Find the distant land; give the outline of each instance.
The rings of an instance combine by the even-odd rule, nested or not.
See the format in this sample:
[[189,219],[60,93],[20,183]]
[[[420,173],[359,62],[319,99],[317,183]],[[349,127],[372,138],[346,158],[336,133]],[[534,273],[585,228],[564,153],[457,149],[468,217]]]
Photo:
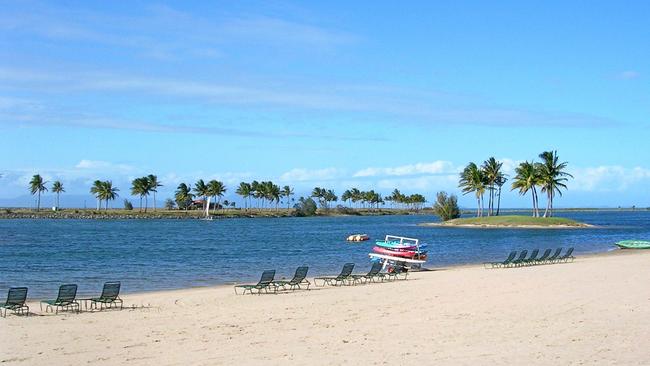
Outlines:
[[503,216],[491,216],[464,218],[460,218],[438,223],[425,223],[420,226],[446,227],[479,228],[555,228],[584,228],[593,227],[593,225],[583,223],[570,219],[562,217],[536,217],[516,215],[505,215]]

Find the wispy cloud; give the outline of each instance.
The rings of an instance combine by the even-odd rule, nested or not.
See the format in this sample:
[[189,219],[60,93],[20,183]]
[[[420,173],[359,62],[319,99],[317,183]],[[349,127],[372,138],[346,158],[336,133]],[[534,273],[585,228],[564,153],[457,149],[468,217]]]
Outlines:
[[612,165],[610,166],[584,167],[585,168],[578,167],[571,170],[572,175],[576,178],[569,181],[568,185],[571,190],[591,192],[625,191],[632,186],[647,186],[650,182],[650,168],[638,167],[629,168],[618,165]]
[[337,30],[293,20],[263,15],[229,16],[216,12],[202,15],[190,14],[166,5],[149,6],[142,8],[134,7],[133,12],[128,14],[120,13],[109,14],[86,10],[81,7],[69,8],[49,6],[32,2],[28,9],[4,9],[0,17],[0,29],[7,34],[27,34],[52,41],[66,41],[86,42],[121,49],[136,50],[140,55],[158,60],[174,60],[180,58],[209,58],[222,57],[226,45],[253,42],[279,48],[299,47],[312,49],[320,47],[329,48],[359,41],[357,36]]
[[310,169],[295,168],[280,175],[279,180],[283,182],[301,182],[328,181],[343,177],[344,173],[340,170],[336,168]]
[[639,79],[638,78],[642,75],[638,72],[633,70],[625,70],[627,71],[620,72],[617,76],[618,79],[627,80]]
[[457,172],[458,168],[454,166],[452,162],[439,160],[434,162],[410,164],[394,167],[379,168],[371,167],[362,169],[353,174],[354,177],[364,177],[387,176],[402,176],[422,174],[448,174]]
[[344,32],[328,30],[321,27],[293,22],[281,19],[262,16],[234,19],[225,23],[221,28],[224,32],[235,36],[253,40],[260,40],[277,43],[298,43],[306,45],[333,45],[354,43],[358,41],[359,37]]
[[0,67],[0,81],[7,82],[6,86],[18,90],[37,90],[50,93],[85,93],[131,95],[139,99],[159,99],[166,96],[183,98],[183,102],[228,105],[235,107],[252,106],[263,108],[273,108],[298,109],[310,111],[339,111],[372,116],[380,115],[406,123],[427,125],[543,126],[585,127],[616,125],[616,121],[601,117],[578,113],[544,112],[512,108],[488,108],[477,106],[450,107],[446,105],[453,96],[438,92],[428,92],[378,85],[364,85],[342,88],[335,84],[315,90],[306,86],[281,83],[276,85],[245,83],[234,85],[227,83],[145,77],[104,73],[65,72],[65,77],[60,74],[49,74],[45,72]]

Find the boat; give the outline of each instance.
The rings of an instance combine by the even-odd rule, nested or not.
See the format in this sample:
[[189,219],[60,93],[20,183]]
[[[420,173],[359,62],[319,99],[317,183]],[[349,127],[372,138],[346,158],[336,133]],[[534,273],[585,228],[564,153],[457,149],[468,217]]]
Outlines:
[[422,256],[426,256],[426,251],[402,250],[392,250],[385,248],[380,247],[376,246],[372,248],[374,252],[379,254],[391,256],[395,257],[415,259],[419,258]]
[[366,241],[370,239],[369,235],[365,234],[354,234],[349,236],[348,236],[346,240],[350,242],[357,242]]
[[427,246],[426,244],[404,243],[400,243],[395,241],[390,241],[388,242],[379,240],[375,242],[375,245],[384,248],[396,250],[417,250],[418,248],[421,250]]
[[427,252],[421,249],[426,245],[419,243],[419,239],[391,235],[387,235],[383,241],[377,241],[377,245],[373,247],[373,252],[369,253],[369,257],[374,261],[381,261],[383,264],[383,269],[398,266],[414,268],[421,268],[421,265],[426,262],[427,256]]
[[616,243],[617,246],[622,249],[650,249],[650,241],[636,240],[623,240],[625,241],[620,241]]

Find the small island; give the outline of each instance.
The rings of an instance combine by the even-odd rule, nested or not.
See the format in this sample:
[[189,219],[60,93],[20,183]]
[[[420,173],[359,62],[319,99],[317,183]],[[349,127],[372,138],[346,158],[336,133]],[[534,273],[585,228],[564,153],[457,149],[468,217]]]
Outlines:
[[459,218],[437,223],[424,223],[419,225],[423,226],[446,227],[477,228],[522,228],[541,229],[584,228],[593,227],[595,226],[575,221],[571,219],[560,217],[536,217],[516,215],[509,215],[505,216],[490,216],[466,218]]

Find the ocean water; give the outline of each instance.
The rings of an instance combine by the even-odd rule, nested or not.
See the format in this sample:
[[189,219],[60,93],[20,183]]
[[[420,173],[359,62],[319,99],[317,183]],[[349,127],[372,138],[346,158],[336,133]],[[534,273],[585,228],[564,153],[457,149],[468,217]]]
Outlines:
[[[435,217],[418,215],[402,216],[229,219],[209,221],[183,220],[0,220],[0,297],[11,286],[28,286],[30,298],[55,297],[58,286],[63,283],[78,283],[80,294],[94,294],[100,291],[102,282],[110,280],[122,280],[124,293],[252,281],[256,281],[263,269],[277,269],[277,277],[290,277],[297,266],[305,264],[310,266],[310,276],[337,273],[344,262],[351,261],[357,263],[357,272],[366,271],[370,265],[368,255],[375,239],[381,239],[387,234],[418,238],[429,245],[429,259],[426,267],[440,267],[502,259],[512,250],[574,246],[577,254],[592,253],[614,250],[616,241],[627,239],[650,239],[650,211],[624,212],[564,212],[558,215],[600,226],[593,229],[540,230],[520,229],[479,230],[475,229],[420,227],[417,223],[437,221]],[[349,244],[344,240],[351,233],[368,233],[373,240],[358,244]]]

